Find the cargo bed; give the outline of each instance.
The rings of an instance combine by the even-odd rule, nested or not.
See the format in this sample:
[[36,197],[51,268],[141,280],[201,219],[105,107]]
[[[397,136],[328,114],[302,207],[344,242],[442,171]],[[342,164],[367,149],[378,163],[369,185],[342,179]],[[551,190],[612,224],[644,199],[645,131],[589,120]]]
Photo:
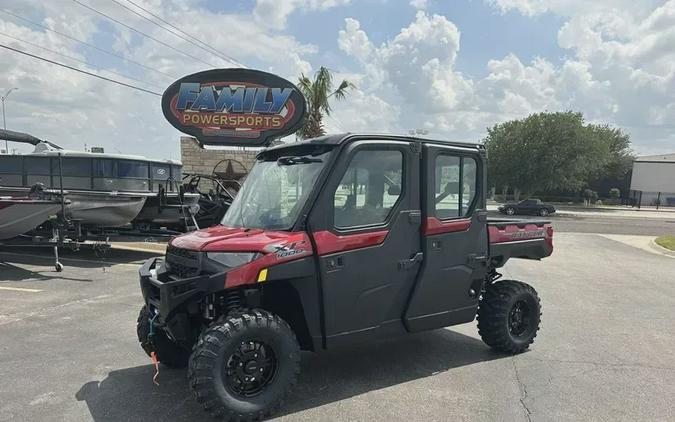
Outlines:
[[490,262],[493,267],[500,267],[511,258],[534,259],[538,260],[550,256],[553,250],[553,229],[550,221],[544,220],[488,219],[487,225],[488,229]]

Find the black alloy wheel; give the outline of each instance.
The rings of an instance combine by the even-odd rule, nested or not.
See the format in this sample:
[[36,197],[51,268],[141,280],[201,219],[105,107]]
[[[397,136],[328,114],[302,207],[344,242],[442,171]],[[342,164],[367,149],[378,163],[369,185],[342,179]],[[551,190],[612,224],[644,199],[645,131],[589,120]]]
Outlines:
[[522,300],[517,300],[514,304],[509,314],[508,323],[510,333],[514,336],[517,337],[523,336],[532,326],[531,316],[531,311],[526,301]]
[[300,348],[294,332],[288,324],[278,316],[261,309],[243,311],[216,321],[203,331],[193,349],[188,368],[189,385],[197,401],[213,416],[225,421],[256,421],[265,418],[280,408],[296,381],[300,370]]
[[261,393],[269,383],[273,381],[277,368],[277,359],[272,348],[264,342],[256,340],[257,341],[243,341],[239,346],[228,358],[223,368],[224,372],[224,382],[228,389],[235,394],[245,398],[253,397]]
[[533,342],[539,329],[541,313],[540,301],[536,291],[530,286],[522,282],[511,280],[501,280],[488,286],[483,294],[479,303],[478,316],[478,325],[479,333],[484,342],[495,350],[515,354],[525,351]]

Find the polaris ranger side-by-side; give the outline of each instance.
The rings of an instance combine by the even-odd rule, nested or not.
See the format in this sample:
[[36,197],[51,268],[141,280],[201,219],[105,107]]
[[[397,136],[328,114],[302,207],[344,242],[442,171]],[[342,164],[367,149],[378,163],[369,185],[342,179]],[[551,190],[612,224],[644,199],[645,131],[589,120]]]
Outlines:
[[259,420],[279,408],[299,374],[300,350],[322,351],[340,345],[471,322],[477,315],[479,334],[491,348],[516,354],[528,348],[538,332],[541,306],[535,289],[522,282],[500,279],[497,270],[510,258],[541,259],[552,254],[552,226],[546,221],[487,220],[486,207],[486,156],[482,145],[424,140],[410,137],[348,134],[323,137],[264,150],[220,225],[175,237],[169,244],[165,258],[151,258],[140,268],[140,282],[145,303],[138,320],[137,332],[143,349],[168,367],[188,364],[189,385],[199,403],[221,419]]

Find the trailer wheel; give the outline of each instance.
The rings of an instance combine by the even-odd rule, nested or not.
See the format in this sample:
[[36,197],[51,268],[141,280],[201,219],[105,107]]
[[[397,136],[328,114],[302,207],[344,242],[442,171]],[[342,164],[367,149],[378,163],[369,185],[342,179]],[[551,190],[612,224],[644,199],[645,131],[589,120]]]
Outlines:
[[259,420],[278,410],[296,382],[300,369],[300,351],[298,342],[294,333],[287,323],[277,316],[263,310],[254,309],[221,320],[213,324],[202,333],[190,357],[188,375],[190,387],[198,402],[214,416],[222,420]]
[[61,262],[56,262],[55,264],[55,268],[56,272],[62,272],[64,268],[63,264],[59,263]]
[[137,322],[137,335],[141,346],[149,357],[152,351],[156,352],[159,362],[168,367],[175,368],[181,368],[186,366],[189,358],[189,351],[183,348],[170,339],[163,330],[156,330],[150,337],[150,321],[151,315],[146,306],[142,307]]
[[495,350],[515,354],[525,351],[534,340],[539,329],[541,313],[541,307],[538,295],[534,288],[525,283],[512,280],[503,280],[488,286],[480,301],[477,318],[479,333],[484,342]]

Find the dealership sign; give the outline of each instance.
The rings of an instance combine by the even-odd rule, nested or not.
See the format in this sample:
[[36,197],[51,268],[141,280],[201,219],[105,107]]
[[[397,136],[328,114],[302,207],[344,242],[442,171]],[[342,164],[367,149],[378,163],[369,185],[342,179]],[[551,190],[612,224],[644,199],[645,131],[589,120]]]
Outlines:
[[305,99],[296,86],[290,82],[273,74],[255,70],[235,68],[237,69],[218,69],[201,72],[183,77],[167,88],[162,97],[162,110],[168,121],[179,130],[195,137],[204,145],[265,146],[274,139],[294,133],[302,125],[306,109]]

